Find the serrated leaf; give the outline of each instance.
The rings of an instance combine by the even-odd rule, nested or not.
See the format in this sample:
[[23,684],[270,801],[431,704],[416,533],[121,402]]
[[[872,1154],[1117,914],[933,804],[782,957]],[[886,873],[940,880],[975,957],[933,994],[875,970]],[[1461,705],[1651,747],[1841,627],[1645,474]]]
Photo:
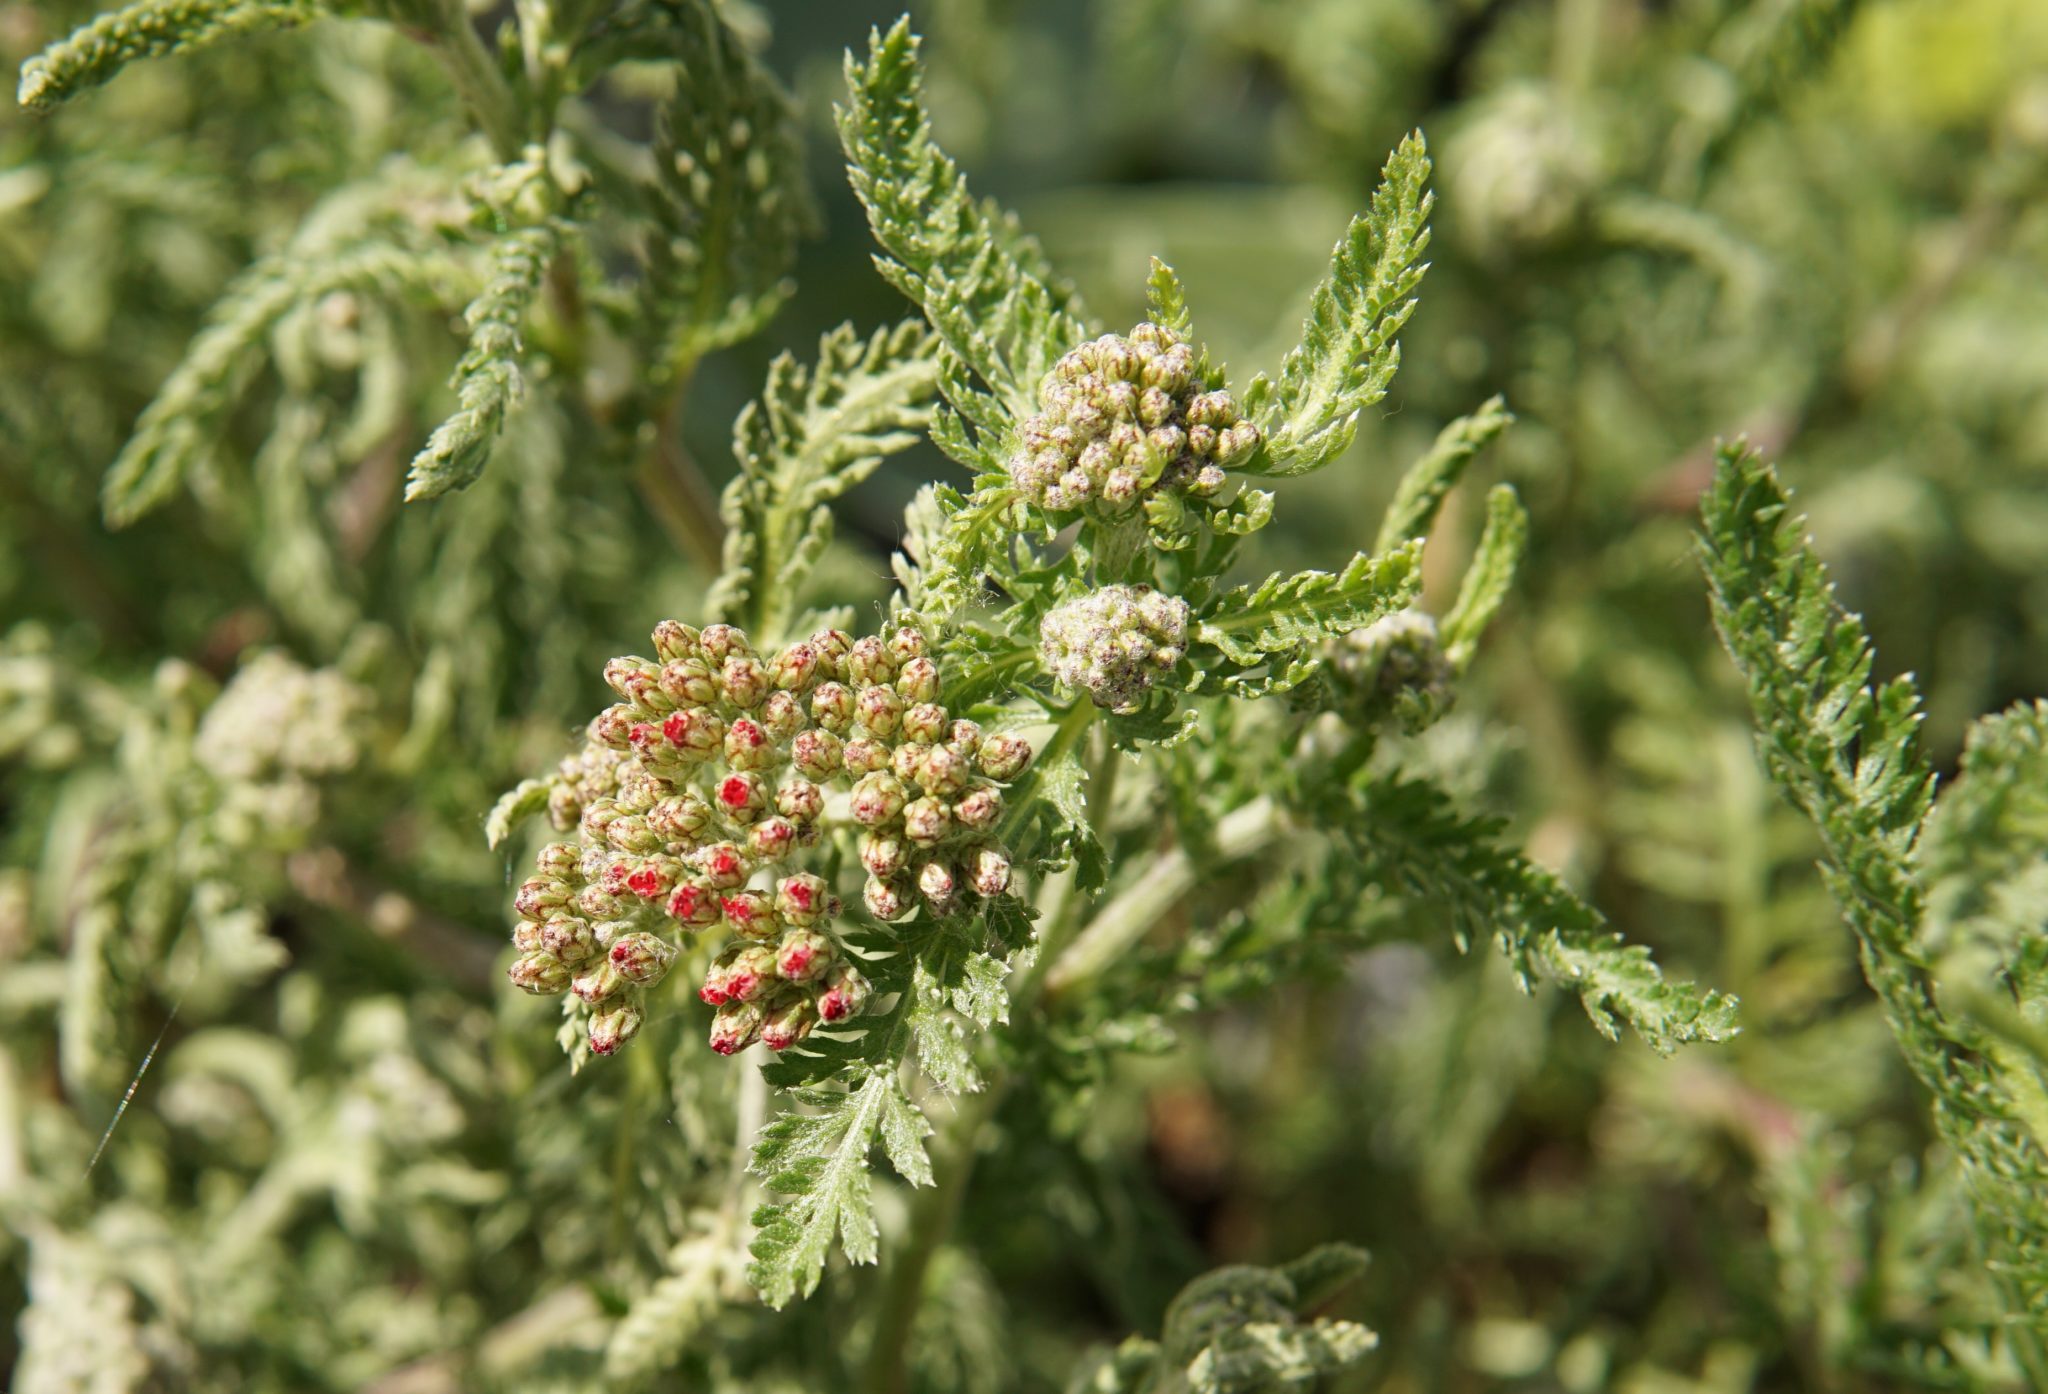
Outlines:
[[987,953],[978,952],[968,955],[961,967],[959,985],[953,988],[950,1001],[953,1009],[985,1030],[998,1023],[1008,1024],[1010,998],[1007,986],[1009,967],[1004,961]]
[[308,0],[146,0],[103,15],[24,63],[17,92],[20,106],[44,112],[82,91],[106,83],[130,62],[204,47],[231,37],[298,26],[321,16],[326,7]]
[[1218,687],[1241,696],[1284,691],[1306,678],[1320,664],[1323,639],[1364,626],[1408,603],[1419,588],[1419,543],[1411,542],[1380,558],[1359,553],[1341,573],[1310,571],[1290,575],[1277,573],[1255,586],[1241,586],[1214,599],[1192,629],[1191,642],[1214,650],[1217,657],[1200,656],[1194,662],[1201,676],[1197,690]]
[[1184,340],[1192,338],[1192,321],[1188,310],[1185,290],[1173,268],[1157,257],[1152,257],[1147,282],[1148,315],[1151,322],[1169,330]]
[[1528,518],[1511,485],[1499,484],[1488,494],[1486,522],[1472,560],[1461,583],[1458,599],[1440,627],[1445,657],[1460,672],[1467,668],[1476,652],[1478,642],[1509,593],[1527,542]]
[[808,1097],[824,1111],[814,1116],[786,1114],[767,1125],[754,1149],[752,1170],[766,1178],[767,1189],[792,1197],[786,1201],[757,1208],[748,1277],[767,1304],[776,1309],[815,1290],[835,1237],[852,1263],[874,1263],[878,1256],[878,1232],[873,1215],[868,1157],[899,1088],[891,1071],[874,1071],[847,1093]]
[[913,971],[910,1003],[906,1017],[921,1067],[934,1082],[949,1093],[977,1092],[982,1086],[981,1076],[975,1067],[962,1029],[949,1011],[949,997],[942,980],[926,960],[920,958]]
[[1434,201],[1426,186],[1432,168],[1420,133],[1407,136],[1389,158],[1368,212],[1355,218],[1334,251],[1330,271],[1313,293],[1301,344],[1286,357],[1277,386],[1257,382],[1245,397],[1264,429],[1266,470],[1288,476],[1320,468],[1341,453],[1355,436],[1357,414],[1384,398],[1400,362],[1396,335],[1416,306],[1412,295],[1427,267],[1418,261],[1429,242],[1428,218]]

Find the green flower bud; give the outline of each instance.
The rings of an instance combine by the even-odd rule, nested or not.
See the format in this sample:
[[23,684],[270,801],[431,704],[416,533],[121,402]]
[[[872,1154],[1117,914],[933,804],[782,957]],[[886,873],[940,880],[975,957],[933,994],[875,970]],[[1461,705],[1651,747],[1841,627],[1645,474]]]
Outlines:
[[892,766],[892,749],[880,742],[863,736],[846,741],[842,751],[842,759],[845,770],[855,776],[887,770]]
[[871,831],[862,834],[859,844],[859,854],[863,867],[873,876],[888,878],[903,870],[908,863],[909,847],[905,841],[892,833]]
[[999,732],[984,738],[977,755],[979,767],[984,775],[994,780],[1006,782],[1014,778],[1026,768],[1033,757],[1032,747],[1024,737],[1012,732]]
[[720,1054],[729,1056],[753,1044],[760,1039],[766,1012],[757,1001],[728,1001],[714,1016],[710,1034],[710,1046]]
[[779,861],[794,851],[803,839],[802,831],[795,822],[785,816],[775,815],[761,820],[749,830],[747,843],[750,853],[758,860],[768,862]]
[[661,800],[647,814],[648,824],[662,837],[673,842],[694,842],[712,825],[712,809],[695,790],[686,790],[682,794]]
[[677,950],[666,941],[655,934],[641,931],[626,934],[614,941],[608,952],[609,963],[628,981],[644,985],[656,983],[666,974],[677,955]]
[[1005,802],[1000,790],[992,786],[980,786],[970,791],[954,805],[953,816],[963,828],[980,831],[990,829],[1000,820]]
[[821,684],[811,696],[811,718],[828,732],[843,736],[851,727],[855,713],[855,700],[852,690],[836,680]]
[[818,675],[821,680],[838,680],[843,677],[845,660],[853,645],[852,637],[841,630],[828,628],[817,632],[808,641],[817,658]]
[[861,688],[856,697],[856,717],[866,734],[875,738],[886,738],[897,732],[905,706],[900,696],[890,688],[878,685]]
[[1008,890],[1012,877],[1012,865],[1008,857],[998,848],[984,847],[976,850],[969,857],[967,868],[968,882],[975,894],[984,898],[999,896]]
[[791,645],[776,656],[769,666],[770,681],[777,690],[789,693],[804,693],[818,680],[820,661],[818,652],[808,643],[800,642]]
[[968,761],[946,746],[934,746],[924,752],[915,772],[915,780],[927,793],[949,797],[966,788],[972,773],[972,767]]
[[776,807],[781,814],[795,824],[806,825],[814,822],[823,813],[824,795],[818,785],[806,779],[796,778],[788,781],[776,793]]
[[787,743],[806,726],[801,699],[788,692],[777,691],[770,694],[760,709],[759,722],[771,741],[779,745]]
[[779,976],[787,981],[808,982],[822,977],[835,959],[834,945],[826,936],[810,929],[796,928],[785,934],[777,951],[776,970]]
[[753,657],[754,652],[744,633],[735,627],[727,624],[714,624],[704,628],[699,635],[699,648],[705,659],[715,667],[721,667],[733,656]]
[[[927,657],[918,656],[907,659],[901,666],[896,680],[896,691],[906,702],[914,704],[930,704],[936,702],[940,689],[940,678],[936,664]],[[945,718],[942,709],[939,720],[942,724]]]
[[[948,715],[944,707],[930,701],[923,701],[912,707],[903,715],[902,734],[907,740],[927,744],[937,744],[948,731]],[[903,682],[899,678],[899,692]],[[930,660],[916,660],[921,663]]]
[[934,747],[919,743],[906,741],[895,746],[890,753],[890,769],[897,779],[907,784],[915,782],[919,768],[924,758]]
[[950,810],[943,801],[935,797],[926,796],[910,802],[902,810],[905,836],[913,843],[922,846],[931,846],[943,839],[951,831],[952,821]]
[[623,698],[641,708],[653,709],[652,704],[659,703],[662,711],[670,705],[659,684],[660,666],[637,657],[615,657],[606,664],[603,675],[606,683]]
[[713,670],[701,657],[685,656],[666,663],[661,670],[659,681],[663,692],[679,707],[705,707],[716,701],[719,693]]
[[618,851],[638,856],[646,856],[658,851],[664,841],[643,816],[622,813],[610,821],[606,828],[606,841]]
[[951,722],[944,744],[957,754],[969,760],[975,757],[983,740],[983,732],[979,723],[963,718]]
[[822,782],[837,774],[841,767],[843,746],[841,741],[828,730],[808,729],[795,734],[790,747],[792,763],[797,771],[811,781]]
[[573,843],[557,842],[545,845],[536,857],[536,867],[543,879],[567,879],[575,876],[580,853]]
[[951,903],[959,889],[954,869],[944,860],[931,860],[919,867],[917,874],[918,890],[923,897],[936,911],[944,911]]
[[633,708],[624,704],[615,704],[602,712],[589,723],[588,733],[593,741],[616,750],[623,750],[629,745],[631,728],[637,721]]
[[870,913],[880,920],[894,920],[906,913],[911,907],[908,882],[901,875],[887,878],[870,876],[864,884],[863,900]]
[[522,955],[508,969],[508,979],[521,990],[537,996],[556,995],[567,989],[571,981],[571,974],[569,969],[544,951],[535,950]]
[[613,1054],[639,1031],[644,1019],[644,1010],[633,1002],[620,1002],[593,1013],[588,1030],[588,1039],[591,1050],[597,1055],[606,1056]]
[[594,1006],[609,1002],[625,991],[628,982],[610,963],[608,959],[600,959],[596,967],[570,981],[570,990],[577,998]]
[[725,661],[719,673],[718,684],[720,695],[730,705],[747,710],[759,707],[773,687],[768,669],[751,655],[735,655]]
[[574,893],[574,888],[563,879],[536,877],[523,882],[514,899],[514,910],[523,917],[532,920],[541,920],[569,901]]
[[863,776],[853,788],[849,808],[856,822],[871,827],[893,820],[902,812],[907,801],[907,792],[901,782],[887,773],[872,773]]
[[844,665],[848,681],[860,687],[883,685],[894,681],[899,661],[889,652],[888,645],[879,637],[865,636],[855,642],[849,652]]
[[698,649],[698,635],[695,629],[674,620],[663,620],[656,625],[652,635],[652,643],[657,657],[665,664],[696,656]]
[[1048,671],[1067,689],[1084,692],[1098,705],[1123,714],[1137,710],[1157,678],[1177,665],[1183,657],[1189,608],[1185,601],[1142,586],[1113,585],[1078,596],[1052,609],[1041,623],[1040,656]]
[[786,1000],[770,1011],[762,1026],[760,1036],[761,1042],[772,1050],[781,1051],[806,1037],[817,1023],[818,1013],[813,999],[806,995],[799,995]]
[[597,953],[597,944],[589,925],[580,919],[567,916],[556,916],[544,922],[539,931],[539,947],[567,967],[576,968],[590,960]]

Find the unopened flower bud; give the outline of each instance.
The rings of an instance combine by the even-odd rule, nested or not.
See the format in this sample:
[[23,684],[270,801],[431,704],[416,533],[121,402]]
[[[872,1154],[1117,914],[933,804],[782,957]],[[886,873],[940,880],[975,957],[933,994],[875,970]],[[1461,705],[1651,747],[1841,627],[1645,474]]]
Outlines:
[[612,944],[608,955],[612,966],[631,982],[645,984],[657,983],[666,973],[677,955],[677,950],[657,935],[642,931],[623,935]]
[[824,805],[824,793],[817,784],[802,778],[794,778],[783,784],[776,794],[776,807],[784,817],[799,825],[814,823],[822,813]]
[[800,642],[791,645],[776,656],[769,669],[771,683],[780,691],[795,693],[807,691],[818,678],[819,654],[809,643]]
[[735,707],[750,710],[758,706],[764,701],[772,686],[769,671],[757,659],[746,655],[737,655],[727,659],[720,670],[718,684],[722,698]]
[[768,806],[769,796],[766,783],[759,774],[744,771],[725,776],[715,788],[716,803],[721,816],[734,823],[743,825],[754,822]]
[[786,743],[805,727],[806,723],[801,699],[790,692],[778,691],[769,694],[759,711],[759,722],[771,741],[778,744]]
[[816,1005],[809,996],[799,995],[782,1003],[770,1011],[761,1028],[760,1040],[772,1050],[781,1051],[805,1038],[817,1023],[818,1015]]
[[755,720],[742,716],[734,719],[725,734],[723,745],[726,761],[735,769],[744,771],[768,768],[775,762],[778,753],[766,730]]
[[721,915],[718,891],[707,883],[693,880],[683,882],[675,888],[667,903],[667,912],[686,928],[701,929],[717,923]]
[[927,657],[927,646],[923,634],[915,628],[904,626],[894,631],[888,638],[888,651],[900,668],[912,660]]
[[858,775],[888,770],[892,763],[892,749],[879,741],[863,737],[856,737],[845,742],[842,751],[842,764],[850,775]]
[[862,777],[853,788],[850,803],[851,813],[856,822],[872,827],[892,820],[903,811],[908,796],[903,784],[887,773],[871,773]]
[[597,946],[589,925],[582,920],[568,916],[555,916],[540,925],[539,947],[569,968],[579,967],[595,954]]
[[725,624],[714,624],[704,628],[699,635],[698,646],[705,659],[716,667],[722,667],[733,655],[752,657],[754,652],[744,633],[733,626]]
[[927,796],[908,803],[903,809],[903,823],[905,836],[914,844],[929,846],[941,841],[951,829],[952,821],[950,812],[945,803],[938,798]]
[[550,824],[557,832],[566,832],[577,826],[583,807],[582,799],[577,789],[567,784],[559,784],[550,790],[547,809]]
[[860,689],[856,698],[856,716],[864,731],[871,737],[885,738],[894,734],[898,728],[904,708],[903,700],[890,688],[874,685]]
[[536,857],[535,867],[543,879],[564,879],[575,876],[580,852],[573,843],[556,842],[545,845]]
[[726,895],[721,900],[721,908],[726,924],[733,933],[744,938],[760,938],[773,933],[776,927],[772,900],[765,892],[739,889]]
[[978,751],[978,763],[983,775],[998,781],[1009,781],[1022,772],[1031,761],[1033,754],[1031,745],[1024,737],[1012,732],[998,732],[984,739]]
[[623,698],[642,707],[648,706],[651,698],[659,702],[663,696],[658,682],[659,666],[637,657],[615,657],[606,664],[603,675],[606,683]]
[[710,825],[713,816],[709,805],[693,790],[687,790],[682,794],[664,799],[655,805],[646,816],[649,826],[668,841],[694,842]]
[[624,704],[616,704],[606,709],[592,720],[588,728],[588,733],[596,742],[614,749],[627,749],[631,729],[637,719],[631,707]]
[[750,869],[746,859],[739,848],[731,843],[718,843],[704,849],[697,854],[697,864],[703,875],[703,879],[716,889],[727,890],[743,885]]
[[643,816],[623,813],[610,821],[606,829],[606,842],[620,852],[636,856],[647,856],[658,850],[662,844],[662,838]]
[[907,702],[915,704],[936,703],[940,689],[940,677],[936,664],[927,657],[919,656],[908,659],[900,666],[895,689]]
[[627,981],[610,963],[608,959],[601,959],[594,968],[574,978],[570,985],[571,992],[582,1001],[592,1005],[599,1005],[620,995],[626,989]]
[[917,882],[919,891],[926,901],[936,909],[942,910],[950,904],[956,895],[958,885],[953,868],[943,860],[933,860],[925,863],[918,869]]
[[521,955],[533,952],[541,948],[541,924],[531,920],[522,919],[513,924],[512,941],[515,948]]
[[535,877],[523,882],[514,899],[514,910],[523,917],[534,920],[544,919],[555,909],[565,904],[572,898],[573,892],[569,884],[558,878]]
[[870,913],[882,920],[893,920],[907,912],[910,907],[908,882],[899,876],[886,878],[870,876],[864,884],[863,900]]
[[849,963],[841,962],[828,972],[824,981],[825,990],[817,998],[818,1015],[826,1024],[842,1021],[858,1015],[865,1009],[871,994],[871,989],[863,976]]
[[777,883],[774,908],[782,920],[800,927],[808,927],[824,919],[832,912],[833,902],[827,883],[819,876],[809,873],[800,873],[782,879]]
[[797,733],[790,744],[791,758],[795,769],[807,779],[821,782],[829,779],[840,770],[843,747],[841,741],[828,730],[809,729]]
[[[584,886],[576,895],[571,903],[578,913],[594,921],[603,921],[615,918],[620,914],[622,906],[617,893],[600,880]],[[623,873],[618,882],[621,891],[624,886]]]
[[848,681],[858,686],[884,685],[894,681],[899,661],[891,654],[885,641],[875,636],[864,636],[853,644],[843,665]]
[[596,1055],[609,1056],[638,1033],[644,1019],[644,1010],[634,1002],[620,1002],[593,1013],[588,1030],[589,1047]]
[[678,707],[706,707],[717,699],[718,689],[711,667],[699,657],[685,656],[664,664],[659,679],[662,690]]
[[909,846],[902,838],[888,832],[869,831],[862,834],[859,844],[860,860],[870,875],[887,878],[903,870],[908,861]]
[[914,776],[917,783],[928,793],[951,797],[967,787],[973,768],[968,761],[946,746],[937,746],[927,749],[920,760]]
[[830,966],[835,955],[832,943],[826,936],[810,929],[797,928],[789,931],[783,938],[777,951],[776,970],[779,976],[787,981],[806,982],[821,977]]
[[776,958],[774,949],[763,943],[734,944],[720,954],[707,972],[698,997],[709,1005],[718,1006],[728,1002],[754,1001],[776,977]]
[[895,746],[890,753],[890,769],[897,779],[907,784],[915,782],[921,764],[926,754],[935,747],[919,743],[906,741]]
[[663,722],[662,734],[670,746],[685,760],[699,761],[707,758],[720,749],[726,733],[723,721],[709,709],[685,708],[672,714]]
[[794,851],[802,840],[802,833],[797,824],[785,816],[775,815],[763,819],[751,828],[748,835],[748,847],[754,858],[769,862],[779,861]]
[[969,791],[954,806],[953,815],[963,827],[973,830],[985,830],[994,826],[1001,816],[1004,804],[1000,790],[991,786],[980,786]]
[[855,714],[855,701],[853,691],[838,681],[822,683],[811,695],[811,717],[821,728],[838,735],[844,735],[851,725]]
[[950,724],[944,744],[955,753],[967,759],[974,759],[981,745],[984,736],[981,726],[972,720],[963,718],[955,720]]
[[698,648],[698,632],[689,626],[673,620],[663,620],[654,627],[652,642],[656,655],[665,664],[696,655]]
[[1008,890],[1012,877],[1012,865],[1008,857],[1000,850],[992,847],[984,847],[973,852],[969,859],[967,869],[969,883],[976,895],[986,898],[999,896]]
[[1159,675],[1176,664],[1182,656],[1189,610],[1185,601],[1142,586],[1113,585],[1080,595],[1053,608],[1041,623],[1040,655],[1048,670],[1066,688],[1086,693],[1097,705],[1121,713],[1136,712]]
[[710,1033],[710,1046],[719,1054],[729,1056],[759,1041],[766,1013],[757,1001],[730,1001],[719,1009],[714,1017]]
[[852,637],[841,630],[828,628],[817,632],[807,641],[816,655],[819,679],[838,680],[843,676],[843,664],[853,645]]
[[664,856],[649,857],[633,869],[626,879],[626,889],[643,900],[659,900],[667,896],[671,889],[681,877],[682,869],[680,862]]
[[[939,743],[949,729],[948,715],[945,708],[931,701],[921,701],[904,714],[901,728],[903,736],[911,741],[927,744]],[[929,659],[916,661],[929,663]]]
[[508,968],[508,978],[517,988],[537,996],[559,994],[568,988],[572,976],[569,969],[545,951],[537,950],[523,954]]

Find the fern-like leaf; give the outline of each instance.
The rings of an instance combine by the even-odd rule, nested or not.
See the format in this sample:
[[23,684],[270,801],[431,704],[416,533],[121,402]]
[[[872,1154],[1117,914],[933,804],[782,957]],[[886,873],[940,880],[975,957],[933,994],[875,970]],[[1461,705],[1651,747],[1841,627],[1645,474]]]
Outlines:
[[1405,472],[1387,509],[1373,550],[1384,553],[1407,539],[1427,535],[1449,491],[1457,484],[1471,460],[1515,420],[1501,397],[1495,395],[1474,412],[1451,422],[1440,432],[1430,450]]
[[772,363],[762,397],[744,410],[735,424],[734,451],[741,469],[725,490],[720,510],[726,527],[723,571],[707,602],[710,613],[762,635],[778,635],[795,615],[802,585],[833,534],[830,502],[871,474],[881,460],[912,445],[929,417],[937,373],[930,336],[920,322],[910,319],[862,340],[845,324],[822,337],[815,364],[806,368],[785,352]]
[[187,51],[246,34],[293,27],[322,16],[323,6],[310,0],[146,0],[104,15],[46,49],[23,65],[18,88],[18,104],[32,110],[48,110],[78,93],[108,82],[132,61]]
[[867,61],[846,60],[850,103],[837,114],[852,185],[868,211],[874,236],[887,255],[878,262],[883,273],[920,307],[947,347],[1016,418],[1033,411],[1038,384],[1057,358],[1087,335],[1085,315],[1071,291],[1057,280],[1035,241],[1000,206],[973,198],[957,166],[934,141],[923,101],[917,55],[919,41],[905,17],[886,33],[872,33]]
[[1460,672],[1470,665],[1480,638],[1507,597],[1527,543],[1528,517],[1511,486],[1502,483],[1489,492],[1485,526],[1455,603],[1440,628],[1446,658]]
[[1247,697],[1292,689],[1320,665],[1323,639],[1365,626],[1411,601],[1419,588],[1420,543],[1410,542],[1379,558],[1360,553],[1339,573],[1308,571],[1289,576],[1277,573],[1258,585],[1241,586],[1215,599],[1192,629],[1192,641],[1215,651],[1216,659],[1202,658],[1200,684]]
[[521,327],[562,238],[559,226],[550,223],[505,233],[489,249],[485,285],[464,312],[471,339],[453,374],[459,409],[434,431],[410,464],[405,492],[406,501],[433,498],[471,485],[480,474],[509,413],[524,394]]
[[1368,212],[1355,218],[1334,252],[1331,270],[1314,291],[1300,346],[1286,356],[1277,386],[1260,378],[1246,392],[1247,407],[1260,419],[1267,438],[1263,469],[1280,476],[1304,473],[1326,465],[1348,447],[1355,434],[1357,414],[1383,399],[1400,364],[1396,336],[1416,307],[1413,293],[1427,268],[1419,259],[1427,247],[1433,197],[1426,188],[1432,166],[1420,132],[1407,136],[1389,158]]
[[[1773,472],[1745,447],[1729,446],[1720,453],[1715,478],[1703,501],[1702,553],[1717,629],[1748,684],[1764,765],[1783,794],[1815,823],[1826,851],[1825,876],[1857,941],[1865,976],[1879,996],[1902,1052],[1933,1095],[1936,1126],[1960,1160],[1992,1267],[2008,1305],[2007,1334],[2031,1385],[2048,1388],[2048,1227],[2042,1220],[2041,1197],[2048,1192],[2048,1150],[2030,1130],[1995,1058],[1985,1057],[1981,1032],[1943,1012],[1936,980],[1927,966],[1926,897],[1914,860],[1916,841],[1929,812],[1934,780],[1917,748],[1918,696],[1909,678],[1872,684],[1872,649],[1861,620],[1839,607],[1823,565],[1806,545],[1788,495]],[[1967,820],[1971,793],[1956,814]]]

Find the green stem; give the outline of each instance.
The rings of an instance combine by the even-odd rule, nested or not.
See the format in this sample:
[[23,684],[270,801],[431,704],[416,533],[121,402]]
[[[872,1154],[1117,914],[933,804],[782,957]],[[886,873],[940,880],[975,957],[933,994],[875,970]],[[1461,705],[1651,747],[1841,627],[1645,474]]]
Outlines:
[[495,61],[485,48],[461,0],[441,0],[436,7],[438,26],[432,35],[432,48],[453,84],[501,160],[515,159],[524,147],[517,100]]

